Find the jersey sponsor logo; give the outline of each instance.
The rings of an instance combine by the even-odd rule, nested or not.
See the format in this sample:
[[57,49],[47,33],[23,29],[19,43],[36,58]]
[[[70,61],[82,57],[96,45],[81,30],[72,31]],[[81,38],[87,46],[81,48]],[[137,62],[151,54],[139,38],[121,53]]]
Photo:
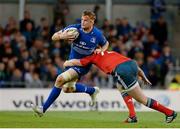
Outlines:
[[78,53],[84,55],[89,55],[93,53],[94,49],[88,49],[82,46],[76,46],[78,45],[74,46],[73,45],[73,49]]
[[86,42],[80,41],[79,44],[84,45],[86,45]]
[[95,43],[96,42],[96,38],[94,37],[93,36],[90,40],[90,42]]
[[73,47],[78,47],[84,49],[89,50],[92,49],[81,44],[74,44]]

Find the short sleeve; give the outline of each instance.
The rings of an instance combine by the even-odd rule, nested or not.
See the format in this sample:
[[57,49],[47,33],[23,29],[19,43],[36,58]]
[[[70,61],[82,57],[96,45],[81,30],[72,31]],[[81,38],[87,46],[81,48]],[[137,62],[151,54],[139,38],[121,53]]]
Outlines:
[[104,46],[106,44],[107,40],[103,34],[101,32],[98,37],[99,43],[100,46]]

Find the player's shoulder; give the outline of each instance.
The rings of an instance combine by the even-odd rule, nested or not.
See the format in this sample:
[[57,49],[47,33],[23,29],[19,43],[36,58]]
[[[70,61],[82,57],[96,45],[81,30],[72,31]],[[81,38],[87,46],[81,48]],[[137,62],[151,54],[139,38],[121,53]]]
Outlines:
[[94,34],[99,35],[103,35],[102,31],[96,27],[94,25],[93,32]]
[[96,27],[94,25],[93,32],[102,34],[102,31]]

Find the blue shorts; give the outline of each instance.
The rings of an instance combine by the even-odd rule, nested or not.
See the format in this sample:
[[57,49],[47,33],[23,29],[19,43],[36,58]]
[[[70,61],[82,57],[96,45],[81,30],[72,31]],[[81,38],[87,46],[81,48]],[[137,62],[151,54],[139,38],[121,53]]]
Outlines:
[[68,70],[70,68],[74,69],[78,74],[79,76],[79,78],[84,75],[88,73],[92,65],[91,64],[84,67],[72,66],[74,67],[66,67],[64,71]]
[[131,60],[129,61],[128,61],[118,65],[113,72],[113,74],[112,74],[116,83],[120,83],[118,84],[122,85],[122,89],[124,90],[128,90],[129,89],[136,83],[138,79],[137,80],[138,74],[138,67],[135,61]]

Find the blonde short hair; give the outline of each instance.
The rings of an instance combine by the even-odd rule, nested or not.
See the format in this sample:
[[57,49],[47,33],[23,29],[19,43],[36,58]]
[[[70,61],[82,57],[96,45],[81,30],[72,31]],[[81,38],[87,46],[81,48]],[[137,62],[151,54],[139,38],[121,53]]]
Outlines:
[[86,11],[88,10],[84,11],[83,10],[82,16],[89,16],[89,18],[95,21],[96,17],[95,13],[91,11]]

